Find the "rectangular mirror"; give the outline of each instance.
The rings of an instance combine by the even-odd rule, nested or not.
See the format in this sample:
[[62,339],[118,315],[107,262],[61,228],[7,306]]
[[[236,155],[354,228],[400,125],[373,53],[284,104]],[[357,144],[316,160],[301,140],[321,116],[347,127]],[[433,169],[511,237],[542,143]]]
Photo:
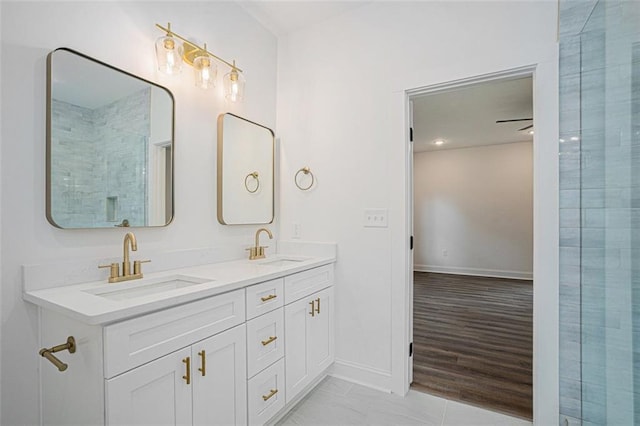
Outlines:
[[101,228],[119,226],[143,227],[168,225],[173,217],[173,144],[174,102],[172,94],[165,88],[66,48],[59,48],[49,54],[47,60],[47,131],[46,168],[47,186],[46,215],[49,222],[59,228]]
[[217,216],[220,223],[225,225],[248,224],[263,224],[272,223],[274,215],[274,132],[268,128],[230,113],[218,116],[217,184],[218,198]]

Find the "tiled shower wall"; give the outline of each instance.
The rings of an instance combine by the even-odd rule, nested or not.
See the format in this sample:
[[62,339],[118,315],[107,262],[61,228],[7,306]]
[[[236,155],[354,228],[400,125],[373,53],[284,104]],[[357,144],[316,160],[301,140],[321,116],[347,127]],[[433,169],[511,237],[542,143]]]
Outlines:
[[561,0],[560,31],[560,335],[560,404],[561,424],[603,425],[608,424],[635,424],[640,400],[635,384],[640,378],[640,368],[633,367],[640,362],[640,341],[636,330],[640,329],[640,281],[638,264],[640,241],[640,135],[638,124],[640,106],[640,3],[616,0],[578,1]]
[[[59,226],[66,228],[109,227],[128,219],[131,226],[146,225],[147,187],[147,169],[148,141],[150,130],[150,101],[151,89],[148,88],[96,109],[88,109],[57,100],[52,101],[52,174],[52,216]],[[107,206],[111,201],[114,208],[113,213]]]

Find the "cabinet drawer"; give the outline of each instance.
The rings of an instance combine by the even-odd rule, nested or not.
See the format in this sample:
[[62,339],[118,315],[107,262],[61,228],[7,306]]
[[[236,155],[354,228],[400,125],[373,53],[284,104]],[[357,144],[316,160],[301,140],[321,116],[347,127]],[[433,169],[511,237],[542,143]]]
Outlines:
[[279,411],[284,407],[285,401],[284,360],[283,358],[249,380],[248,387],[248,403],[249,425],[263,425]]
[[334,275],[333,265],[327,265],[316,268],[288,276],[284,278],[285,292],[285,303],[288,304],[308,295],[327,287],[333,285]]
[[244,290],[241,289],[161,311],[104,327],[104,378],[110,378],[132,368],[152,360],[244,322],[245,314],[245,305]]
[[247,349],[248,377],[253,377],[254,375],[284,356],[284,349],[285,345],[284,336],[284,310],[281,308],[253,319],[247,323]]
[[251,286],[246,289],[247,320],[254,318],[284,305],[284,279],[280,278]]

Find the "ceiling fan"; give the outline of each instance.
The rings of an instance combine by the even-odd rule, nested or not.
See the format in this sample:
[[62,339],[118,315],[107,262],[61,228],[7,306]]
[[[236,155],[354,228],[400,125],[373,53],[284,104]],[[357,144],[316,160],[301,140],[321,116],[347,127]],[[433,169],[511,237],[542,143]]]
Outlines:
[[[526,121],[533,121],[533,118],[519,118],[517,119],[498,120],[497,119],[496,124],[501,123],[513,122]],[[527,130],[533,127],[533,124],[529,125],[517,130],[520,131]]]

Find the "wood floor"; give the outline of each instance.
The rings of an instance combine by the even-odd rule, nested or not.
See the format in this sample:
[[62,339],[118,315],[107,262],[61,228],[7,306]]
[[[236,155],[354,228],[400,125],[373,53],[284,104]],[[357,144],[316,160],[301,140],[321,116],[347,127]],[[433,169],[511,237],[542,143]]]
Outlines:
[[529,419],[532,415],[532,281],[414,272],[414,381],[411,388],[447,398]]

